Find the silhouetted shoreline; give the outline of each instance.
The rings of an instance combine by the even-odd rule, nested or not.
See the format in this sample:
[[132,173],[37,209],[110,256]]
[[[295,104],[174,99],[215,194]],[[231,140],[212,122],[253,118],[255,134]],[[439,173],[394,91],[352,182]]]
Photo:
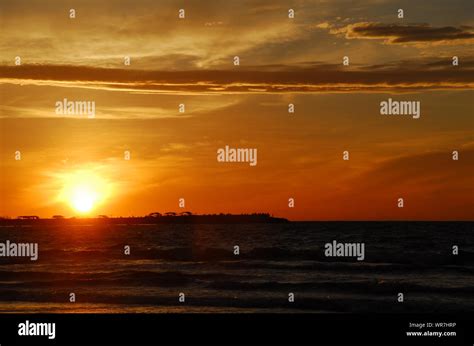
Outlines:
[[40,218],[37,216],[20,216],[14,219],[10,218],[4,218],[0,219],[0,226],[31,225],[80,224],[100,223],[101,224],[124,224],[128,225],[147,224],[228,224],[251,223],[286,223],[291,221],[284,218],[278,218],[265,213],[245,214],[214,214],[196,215],[186,212],[179,215],[172,213],[167,213],[163,215],[159,213],[152,213],[146,216],[136,217],[110,217],[104,216],[79,218],[75,217],[67,218],[57,215],[52,218]]

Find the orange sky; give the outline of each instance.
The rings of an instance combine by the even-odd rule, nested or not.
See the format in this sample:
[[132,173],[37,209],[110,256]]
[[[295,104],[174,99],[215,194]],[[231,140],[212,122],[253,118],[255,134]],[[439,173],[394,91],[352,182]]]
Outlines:
[[[196,213],[218,213],[267,212],[294,220],[472,220],[474,216],[474,91],[474,21],[471,1],[431,2],[429,7],[405,1],[275,1],[224,2],[172,1],[111,1],[104,4],[90,1],[2,1],[0,8],[0,216],[37,215],[48,218],[54,214],[79,215],[64,192],[80,180],[96,180],[99,197],[89,215],[143,215],[155,211],[192,211]],[[388,99],[421,101],[421,118],[379,115],[379,103]],[[215,151],[226,146],[258,149],[258,163],[254,168],[247,163],[218,163]],[[55,103],[64,99],[95,101],[96,117],[55,114]],[[397,19],[396,8],[405,8],[405,19]],[[186,19],[178,19],[178,9],[186,9]],[[451,66],[453,55],[459,56],[460,66]],[[76,19],[69,19],[69,8],[76,8]],[[342,56],[350,57],[350,66],[342,66]],[[341,159],[345,149],[351,153],[348,162]],[[295,9],[295,19],[288,19],[288,8]],[[295,104],[295,114],[288,114],[288,103]],[[178,208],[178,198],[185,198],[185,209]],[[404,209],[396,206],[399,197],[404,197]],[[131,56],[131,66],[124,66],[124,56]],[[240,56],[240,66],[233,66],[233,56]],[[459,151],[459,161],[452,160],[452,150]],[[295,198],[295,208],[288,208],[288,198]],[[185,113],[178,112],[178,104],[185,104]],[[131,152],[131,160],[124,160],[124,151]],[[15,160],[15,151],[21,151],[21,160]],[[21,65],[15,65],[16,56],[21,57]]]

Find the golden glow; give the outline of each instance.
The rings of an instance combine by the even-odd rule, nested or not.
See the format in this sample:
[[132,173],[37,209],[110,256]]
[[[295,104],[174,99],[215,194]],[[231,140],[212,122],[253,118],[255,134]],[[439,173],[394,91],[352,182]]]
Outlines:
[[60,200],[65,203],[66,203],[73,209],[81,214],[85,214],[89,213],[96,208],[106,200],[110,193],[110,184],[103,178],[93,171],[81,170],[64,176],[63,189],[60,195]]
[[77,186],[74,191],[71,197],[71,203],[74,208],[75,209],[80,212],[89,212],[93,208],[95,203],[97,199],[97,195],[95,191],[91,190],[89,186]]

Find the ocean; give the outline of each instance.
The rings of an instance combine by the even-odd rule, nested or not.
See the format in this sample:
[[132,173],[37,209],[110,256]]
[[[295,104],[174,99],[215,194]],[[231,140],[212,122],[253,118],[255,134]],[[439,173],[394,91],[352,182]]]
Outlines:
[[[0,257],[0,313],[26,312],[31,313],[137,313],[212,312],[223,313],[242,312],[377,313],[474,312],[474,222],[292,222],[265,224],[242,224],[62,225],[0,226],[0,241],[38,243],[38,260],[33,262],[28,258]],[[364,261],[359,261],[354,257],[325,257],[325,245],[334,241],[341,243],[364,243]],[[458,255],[453,255],[453,246],[459,246]],[[125,254],[126,245],[130,247],[130,255]],[[71,293],[75,294],[75,302],[70,301]],[[403,302],[399,301],[399,293],[403,293]],[[290,292],[295,301],[289,301]],[[234,254],[238,245],[239,255]]]

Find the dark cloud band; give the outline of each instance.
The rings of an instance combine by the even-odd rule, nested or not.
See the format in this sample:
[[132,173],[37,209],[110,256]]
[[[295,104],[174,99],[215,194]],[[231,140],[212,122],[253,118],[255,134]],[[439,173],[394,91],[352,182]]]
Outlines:
[[33,83],[47,85],[60,85],[64,83],[76,85],[80,87],[125,89],[154,92],[295,92],[387,90],[408,89],[461,89],[474,87],[474,69],[470,68],[471,64],[466,67],[453,67],[448,59],[441,66],[441,62],[421,64],[411,63],[406,68],[389,65],[385,69],[380,66],[345,69],[338,65],[318,65],[293,67],[263,68],[243,70],[211,70],[163,71],[113,69],[77,66],[40,65],[0,66],[1,83]]
[[470,42],[474,39],[474,33],[473,28],[464,26],[460,27],[454,27],[450,26],[442,27],[433,27],[427,24],[413,25],[406,25],[390,24],[363,22],[348,25],[342,28],[335,29],[331,28],[331,33],[345,33],[347,39],[385,39],[387,43],[397,44],[415,42],[435,43],[433,42],[444,43],[455,42],[459,43]]

